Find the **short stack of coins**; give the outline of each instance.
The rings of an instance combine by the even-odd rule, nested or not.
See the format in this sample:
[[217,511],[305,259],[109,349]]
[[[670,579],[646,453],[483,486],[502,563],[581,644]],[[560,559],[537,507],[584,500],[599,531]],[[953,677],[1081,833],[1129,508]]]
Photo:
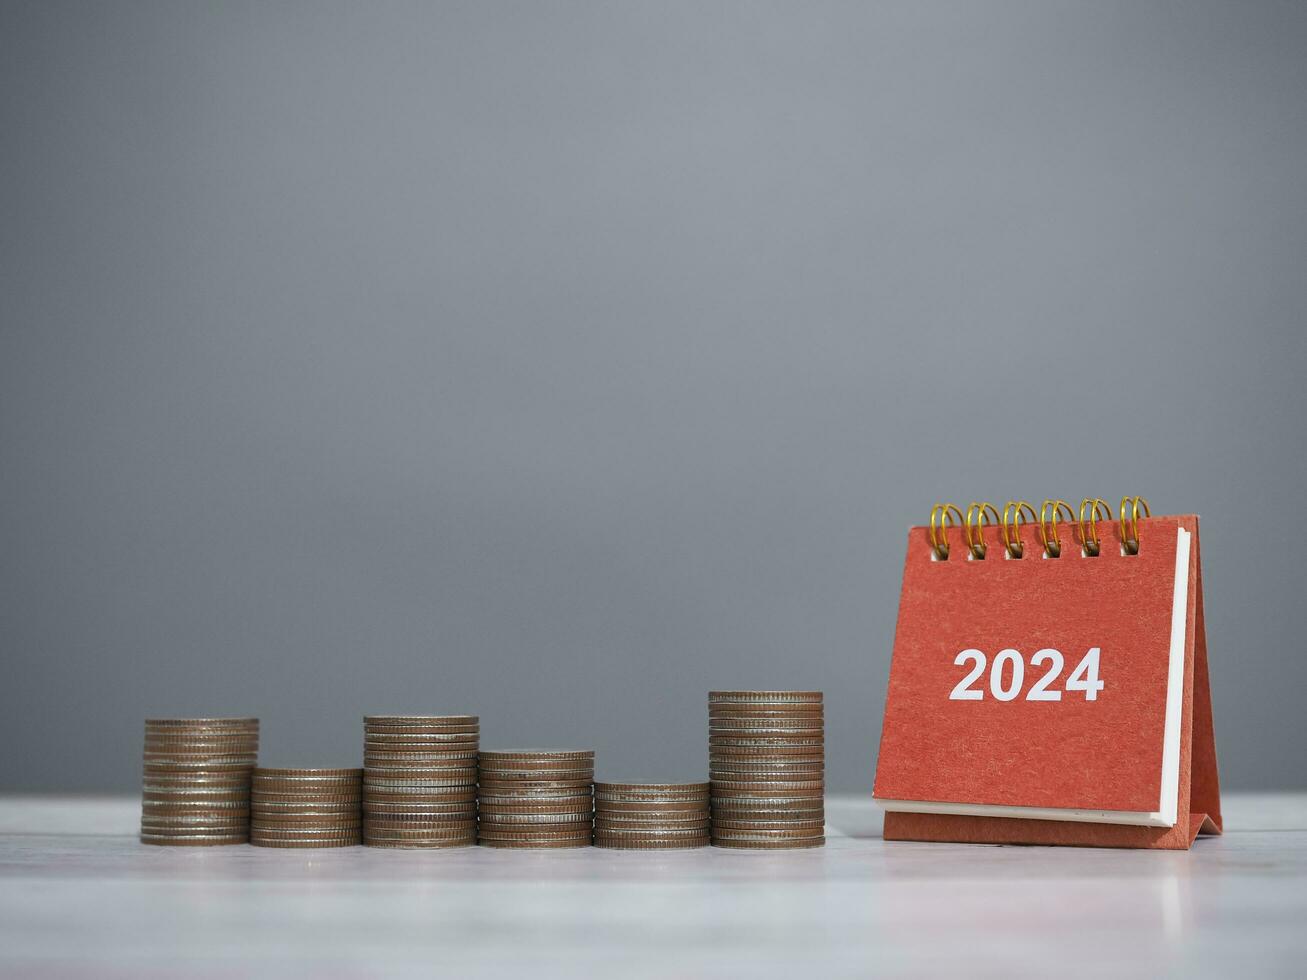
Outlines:
[[710,737],[710,775],[712,790],[712,845],[736,848],[798,848],[824,845],[824,720],[822,692],[789,691],[715,691],[709,693]]
[[145,844],[203,846],[246,843],[249,836],[250,798],[250,775],[257,761],[259,722],[254,718],[195,718],[191,719],[146,719],[145,728],[141,839]]
[[479,818],[478,842],[485,846],[504,848],[564,848],[588,846],[592,843],[593,811],[594,752],[590,750],[523,749],[480,752],[479,764],[478,812]]
[[470,715],[373,715],[364,717],[365,749],[363,784],[363,837],[365,845],[390,848],[443,848],[475,845],[477,839],[476,800],[479,717]]
[[709,782],[687,783],[630,783],[596,782],[595,787],[595,815],[594,846],[618,849],[670,849],[701,847],[709,844],[710,806],[710,786]]
[[360,809],[362,770],[355,768],[256,768],[252,774],[250,843],[258,846],[292,848],[334,847],[353,846],[361,843],[361,814]]

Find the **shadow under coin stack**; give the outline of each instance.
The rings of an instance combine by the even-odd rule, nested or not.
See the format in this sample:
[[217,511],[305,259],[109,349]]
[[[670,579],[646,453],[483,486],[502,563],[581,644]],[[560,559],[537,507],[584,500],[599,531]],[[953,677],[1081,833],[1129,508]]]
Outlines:
[[595,786],[595,846],[618,849],[668,849],[702,847],[709,843],[709,783],[613,783],[597,782]]
[[292,848],[337,847],[361,844],[360,804],[362,769],[284,768],[255,768],[252,779],[250,843],[257,846]]
[[525,750],[481,751],[478,794],[479,843],[485,846],[504,848],[565,848],[589,846],[592,842],[594,757],[593,750]]
[[146,719],[145,726],[141,842],[156,845],[205,846],[247,843],[249,837],[250,775],[257,761],[259,722],[253,718],[202,718],[194,719]]
[[363,779],[363,838],[367,846],[394,848],[443,848],[475,845],[477,839],[476,794],[479,717],[467,715],[440,715],[424,716],[377,715],[365,717],[365,765]]
[[815,847],[824,845],[824,720],[822,692],[772,691],[718,691],[709,693],[710,735],[710,775],[712,790],[712,844],[719,847],[769,849]]

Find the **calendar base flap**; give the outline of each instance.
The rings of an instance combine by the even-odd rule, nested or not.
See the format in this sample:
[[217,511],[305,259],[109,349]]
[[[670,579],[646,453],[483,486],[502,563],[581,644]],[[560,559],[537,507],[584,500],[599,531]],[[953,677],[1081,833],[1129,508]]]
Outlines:
[[1167,829],[1132,826],[1004,818],[888,812],[885,816],[884,839],[888,841],[909,841],[1025,845],[1099,847],[1107,848],[1187,850],[1200,834],[1220,834],[1209,815],[1198,813],[1184,813],[1175,827]]
[[1192,754],[1190,808],[1204,815],[1200,833],[1220,835],[1223,826],[1220,804],[1219,773],[1216,754],[1205,627],[1201,556],[1198,549],[1197,518],[1192,527],[1195,547],[1194,588],[1192,618],[1194,635],[1192,721]]

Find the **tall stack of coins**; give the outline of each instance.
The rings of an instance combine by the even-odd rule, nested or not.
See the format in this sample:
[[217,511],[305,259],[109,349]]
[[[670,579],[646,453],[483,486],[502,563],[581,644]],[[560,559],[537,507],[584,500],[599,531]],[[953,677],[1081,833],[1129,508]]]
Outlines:
[[479,717],[468,715],[374,715],[365,717],[365,756],[363,780],[363,839],[368,846],[395,848],[439,848],[475,845],[477,836],[476,805],[477,758],[479,743]]
[[824,721],[822,692],[789,691],[715,691],[709,693],[710,737],[710,776],[712,787],[712,842],[715,846],[739,848],[794,848],[824,845]]
[[259,722],[254,718],[195,718],[191,719],[146,719],[145,730],[141,841],[146,844],[203,846],[246,843],[249,836],[250,796],[250,774],[257,761]]
[[593,750],[564,750],[524,749],[480,752],[478,797],[479,843],[486,846],[505,848],[563,848],[588,846],[592,843],[594,758]]
[[361,842],[360,798],[362,769],[282,768],[255,768],[252,777],[250,843],[259,846],[293,848],[353,846]]
[[667,849],[700,847],[709,844],[710,807],[710,784],[706,782],[694,783],[624,783],[596,782],[595,787],[595,819],[594,840],[595,846],[620,849]]

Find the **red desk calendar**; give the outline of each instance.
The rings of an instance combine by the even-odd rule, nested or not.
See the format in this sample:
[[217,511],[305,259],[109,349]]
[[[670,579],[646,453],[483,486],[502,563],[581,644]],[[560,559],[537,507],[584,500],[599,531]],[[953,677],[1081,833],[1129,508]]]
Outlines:
[[937,504],[929,526],[910,529],[874,794],[885,811],[885,840],[901,840],[1187,849],[1199,833],[1221,833],[1221,817],[1207,665],[1197,516],[1150,517],[1143,498],[1126,498],[1117,523],[1104,500],[1084,500],[1078,518],[1064,501],[1046,500],[1039,515],[1024,501],[1009,502],[1001,517],[991,504],[973,504],[964,517],[955,505]]

